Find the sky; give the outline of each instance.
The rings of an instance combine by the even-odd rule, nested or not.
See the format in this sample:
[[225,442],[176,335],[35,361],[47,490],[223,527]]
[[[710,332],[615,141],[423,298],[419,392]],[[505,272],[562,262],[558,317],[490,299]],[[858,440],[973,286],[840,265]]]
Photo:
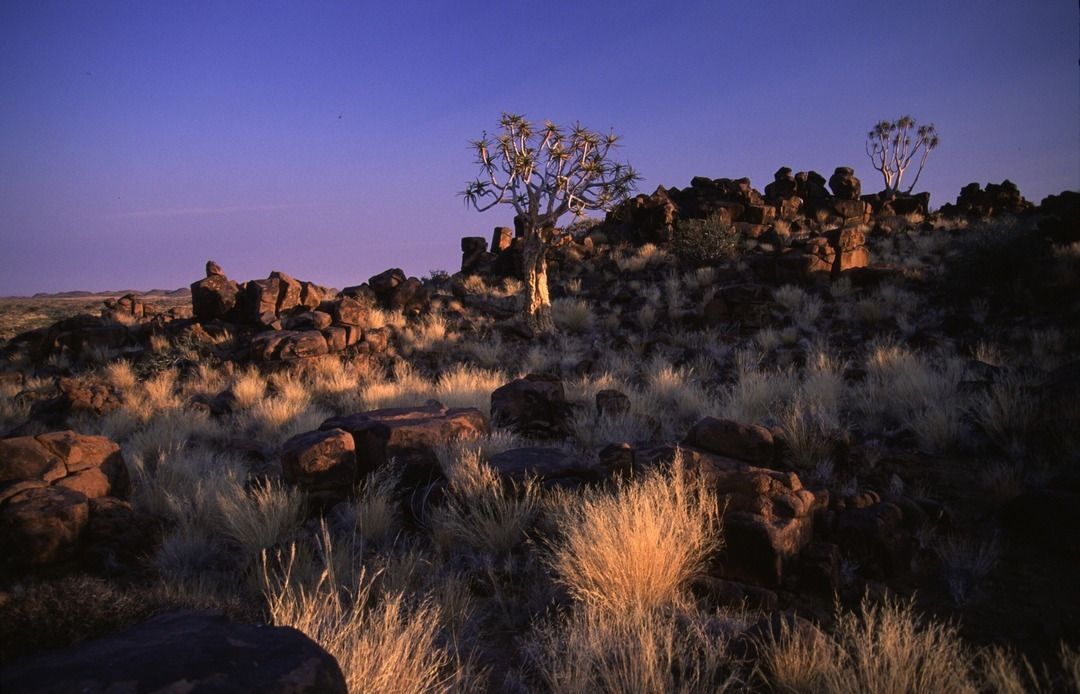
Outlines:
[[623,137],[617,156],[641,172],[640,191],[686,185],[693,176],[749,178],[760,191],[780,166],[829,174],[836,166],[853,165],[866,193],[881,190],[882,180],[863,151],[866,133],[876,121],[907,115],[936,124],[942,144],[931,155],[917,187],[931,192],[934,207],[954,200],[962,185],[1013,180],[1030,200],[1080,186],[1080,15],[1076,0],[884,2],[572,1],[433,2],[99,1],[0,0],[0,296],[75,290],[176,288],[201,278],[206,259],[215,259],[234,280],[262,278],[275,269],[332,287],[356,284],[391,266],[417,276],[459,268],[461,236],[484,235],[513,219],[508,207],[480,213],[465,207],[458,193],[477,172],[468,142],[495,128],[502,111],[615,132]]

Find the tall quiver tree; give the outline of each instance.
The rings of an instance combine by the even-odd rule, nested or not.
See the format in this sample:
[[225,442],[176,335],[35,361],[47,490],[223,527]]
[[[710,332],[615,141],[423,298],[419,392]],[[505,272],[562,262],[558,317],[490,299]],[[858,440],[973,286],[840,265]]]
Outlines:
[[887,192],[894,194],[898,192],[905,173],[915,158],[918,157],[918,167],[914,178],[905,193],[911,193],[916,184],[930,152],[938,146],[939,140],[935,126],[931,124],[918,125],[913,117],[905,115],[895,121],[882,120],[867,134],[866,151],[874,166],[883,176]]
[[485,132],[481,138],[471,143],[481,170],[477,178],[468,183],[462,194],[467,204],[482,212],[500,204],[512,205],[523,226],[523,271],[525,286],[524,316],[527,324],[539,333],[554,329],[548,285],[546,251],[552,239],[557,221],[567,213],[579,216],[590,210],[608,210],[628,197],[639,177],[630,165],[611,160],[619,137],[612,133],[602,135],[576,124],[570,129],[545,120],[543,127],[529,122],[523,116],[504,113],[500,118],[498,135],[491,137]]

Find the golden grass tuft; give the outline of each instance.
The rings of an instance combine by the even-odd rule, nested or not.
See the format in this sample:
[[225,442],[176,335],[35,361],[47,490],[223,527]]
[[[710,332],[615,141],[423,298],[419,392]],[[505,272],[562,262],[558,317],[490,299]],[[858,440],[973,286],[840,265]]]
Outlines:
[[670,610],[625,614],[614,614],[579,606],[567,613],[538,624],[525,646],[526,655],[548,690],[569,694],[591,694],[598,692],[625,694],[653,694],[740,691],[741,684],[728,665],[725,655],[726,639],[710,631],[691,616]]
[[361,567],[353,579],[342,579],[335,567],[332,548],[328,540],[323,547],[324,565],[316,580],[307,583],[293,573],[296,560],[295,546],[287,556],[278,556],[279,570],[272,569],[265,553],[262,568],[264,592],[272,622],[276,625],[296,628],[314,640],[335,657],[343,672],[349,691],[410,694],[444,691],[464,686],[477,686],[478,682],[470,681],[466,666],[456,660],[449,648],[440,642],[442,616],[438,604],[429,595],[413,599],[401,592],[381,593],[375,590],[374,577]]
[[720,544],[720,520],[717,499],[706,488],[686,481],[680,455],[667,472],[657,471],[635,481],[620,484],[613,493],[602,490],[587,490],[580,495],[563,494],[554,500],[553,509],[559,536],[554,542],[549,561],[555,575],[577,601],[611,614],[638,613],[676,603],[708,557]]

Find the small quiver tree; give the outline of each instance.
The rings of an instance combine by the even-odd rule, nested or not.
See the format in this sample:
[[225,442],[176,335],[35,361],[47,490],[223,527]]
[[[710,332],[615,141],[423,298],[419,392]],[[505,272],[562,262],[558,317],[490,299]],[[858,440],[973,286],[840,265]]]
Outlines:
[[895,121],[880,120],[867,135],[866,151],[876,169],[883,175],[886,191],[894,194],[898,192],[905,173],[914,159],[918,156],[918,168],[911,184],[905,192],[910,194],[916,184],[930,152],[938,146],[939,140],[934,124],[918,125],[912,116],[903,116]]
[[639,177],[628,164],[613,162],[610,158],[619,139],[615,134],[602,135],[576,124],[569,129],[547,121],[541,127],[527,121],[523,116],[504,113],[499,122],[499,133],[491,139],[486,133],[471,144],[482,172],[462,192],[466,203],[483,212],[501,203],[512,206],[523,225],[523,271],[525,286],[524,319],[534,331],[548,332],[554,329],[548,288],[546,253],[558,219],[569,212],[579,217],[589,210],[608,210],[626,198]]

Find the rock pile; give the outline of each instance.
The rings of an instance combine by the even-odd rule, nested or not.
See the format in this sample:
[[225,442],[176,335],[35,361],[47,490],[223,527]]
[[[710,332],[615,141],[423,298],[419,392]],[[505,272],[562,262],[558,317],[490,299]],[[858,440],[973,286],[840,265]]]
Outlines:
[[110,541],[110,528],[133,522],[133,511],[124,499],[129,493],[128,473],[118,445],[104,437],[82,435],[70,430],[0,440],[0,544],[4,564],[13,567],[42,566],[103,549],[92,545]]
[[986,217],[1023,214],[1032,210],[1033,204],[1024,199],[1015,183],[1005,179],[1001,184],[988,183],[984,191],[978,183],[970,183],[962,188],[955,205],[943,205],[940,211],[944,216],[953,217],[964,215],[971,217]]
[[265,280],[253,280],[240,284],[228,279],[216,263],[207,261],[207,276],[191,285],[195,319],[202,323],[225,322],[256,333],[250,340],[249,357],[261,361],[294,360],[338,352],[354,345],[363,344],[362,351],[377,352],[385,348],[387,337],[383,328],[369,328],[369,314],[374,306],[403,312],[407,315],[418,315],[428,309],[431,294],[418,278],[408,277],[399,269],[390,269],[371,277],[367,283],[346,288],[335,295],[330,290],[310,282],[299,281],[280,271],[273,271]]

